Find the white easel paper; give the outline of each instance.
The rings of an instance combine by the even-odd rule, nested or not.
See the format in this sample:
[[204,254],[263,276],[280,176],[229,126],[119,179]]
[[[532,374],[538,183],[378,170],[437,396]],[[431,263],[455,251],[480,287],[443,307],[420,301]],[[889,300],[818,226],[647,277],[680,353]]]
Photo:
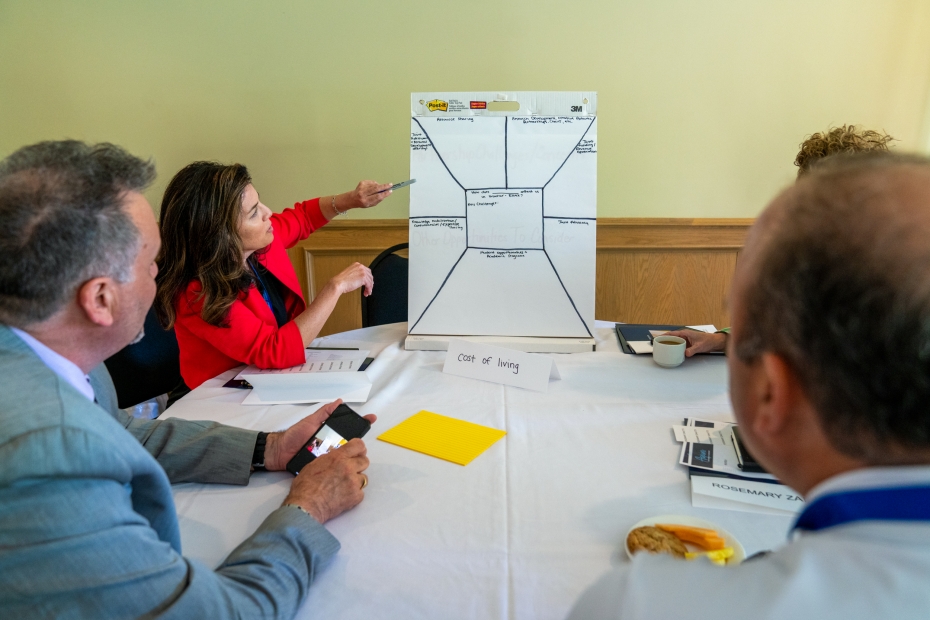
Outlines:
[[455,375],[542,392],[547,392],[550,379],[561,379],[553,358],[541,354],[529,353],[457,339],[450,340],[443,372]]
[[[597,94],[593,92],[424,92],[411,94],[411,175],[418,182],[410,186],[410,224],[408,322],[410,335],[559,337],[592,338],[594,319],[596,244]],[[507,112],[496,104],[505,100],[511,105]]]

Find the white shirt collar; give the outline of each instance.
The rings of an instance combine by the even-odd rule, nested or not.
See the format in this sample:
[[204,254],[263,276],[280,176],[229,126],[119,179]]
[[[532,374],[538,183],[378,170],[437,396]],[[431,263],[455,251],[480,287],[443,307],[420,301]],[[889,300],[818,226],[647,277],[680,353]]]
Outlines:
[[820,496],[851,490],[878,488],[889,488],[930,484],[930,465],[915,465],[913,466],[894,466],[872,467],[849,471],[832,477],[820,483],[810,491],[805,499],[808,505]]
[[10,326],[11,330],[24,341],[41,360],[49,368],[91,401],[95,401],[95,395],[88,376],[73,362],[51,349],[29,334],[15,327]]

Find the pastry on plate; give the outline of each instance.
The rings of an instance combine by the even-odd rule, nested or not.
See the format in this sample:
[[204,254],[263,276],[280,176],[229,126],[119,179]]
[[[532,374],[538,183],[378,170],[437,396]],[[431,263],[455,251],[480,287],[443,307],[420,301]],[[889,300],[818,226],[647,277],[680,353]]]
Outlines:
[[627,538],[627,546],[631,553],[643,550],[653,553],[669,553],[683,559],[688,551],[683,542],[675,535],[653,526],[645,526],[632,529]]

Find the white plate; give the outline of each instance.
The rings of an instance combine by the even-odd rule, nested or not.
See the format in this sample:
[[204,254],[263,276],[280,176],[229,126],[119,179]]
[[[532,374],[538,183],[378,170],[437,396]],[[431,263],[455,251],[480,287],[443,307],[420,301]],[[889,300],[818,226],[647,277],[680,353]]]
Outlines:
[[[641,520],[630,528],[623,540],[624,547],[628,556],[632,559],[633,555],[630,551],[626,542],[630,532],[634,529],[645,526],[653,526],[658,523],[665,524],[674,524],[715,530],[724,538],[726,546],[734,548],[734,555],[728,560],[727,565],[737,565],[745,559],[745,551],[741,543],[727,531],[715,523],[686,515],[659,515]],[[699,547],[686,542],[685,544],[689,551],[705,551]]]

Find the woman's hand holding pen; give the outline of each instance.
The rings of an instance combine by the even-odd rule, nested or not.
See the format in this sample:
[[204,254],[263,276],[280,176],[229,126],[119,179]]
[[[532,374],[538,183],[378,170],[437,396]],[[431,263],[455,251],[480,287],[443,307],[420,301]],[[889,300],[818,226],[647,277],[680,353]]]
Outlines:
[[377,205],[392,193],[392,183],[382,184],[369,180],[362,180],[354,190],[342,194],[321,198],[320,207],[327,219],[331,219],[337,215],[341,215],[354,208],[369,208]]

